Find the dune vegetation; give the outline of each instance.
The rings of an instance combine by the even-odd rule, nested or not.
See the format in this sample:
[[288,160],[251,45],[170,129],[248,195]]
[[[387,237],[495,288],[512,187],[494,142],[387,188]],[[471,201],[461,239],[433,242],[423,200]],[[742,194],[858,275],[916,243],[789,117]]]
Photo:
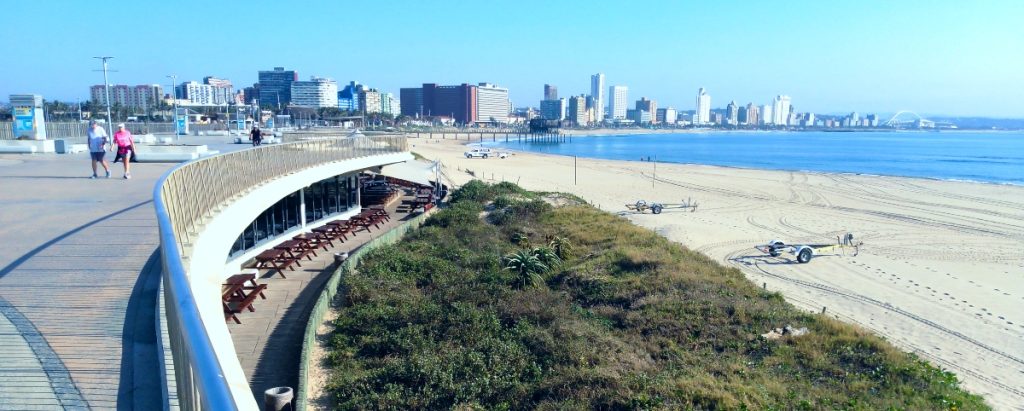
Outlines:
[[[899,350],[871,333],[826,317],[797,310],[776,293],[765,291],[745,279],[742,273],[568,196],[527,192],[510,183],[490,185],[474,181],[453,193],[451,204],[395,245],[370,251],[343,280],[335,309],[339,314],[329,341],[328,367],[332,370],[327,389],[334,407],[345,409],[866,409],[986,409],[981,398],[959,389],[957,377]],[[761,335],[787,325],[809,332],[769,340]]]

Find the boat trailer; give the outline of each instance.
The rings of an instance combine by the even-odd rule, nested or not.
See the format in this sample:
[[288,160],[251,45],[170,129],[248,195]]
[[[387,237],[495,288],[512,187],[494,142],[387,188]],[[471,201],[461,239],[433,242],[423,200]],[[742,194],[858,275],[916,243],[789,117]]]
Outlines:
[[857,256],[859,253],[859,248],[864,242],[856,243],[854,242],[852,233],[848,233],[840,237],[836,236],[836,244],[786,244],[782,241],[777,239],[769,241],[767,244],[755,246],[755,249],[765,254],[775,257],[780,256],[783,252],[787,252],[795,256],[798,263],[807,263],[816,255],[828,254],[837,255],[841,253],[845,256],[847,254],[847,250],[851,250],[852,256]]

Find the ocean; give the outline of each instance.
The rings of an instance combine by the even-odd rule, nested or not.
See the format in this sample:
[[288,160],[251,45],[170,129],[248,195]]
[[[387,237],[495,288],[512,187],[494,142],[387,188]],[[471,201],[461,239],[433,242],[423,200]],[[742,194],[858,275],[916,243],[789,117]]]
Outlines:
[[606,159],[639,161],[648,159],[665,162],[779,170],[847,173],[912,177],[1024,185],[1024,132],[943,131],[939,132],[895,131],[873,132],[728,132],[717,131],[701,133],[652,134],[574,137],[570,143],[504,142],[484,143],[488,146],[560,155]]

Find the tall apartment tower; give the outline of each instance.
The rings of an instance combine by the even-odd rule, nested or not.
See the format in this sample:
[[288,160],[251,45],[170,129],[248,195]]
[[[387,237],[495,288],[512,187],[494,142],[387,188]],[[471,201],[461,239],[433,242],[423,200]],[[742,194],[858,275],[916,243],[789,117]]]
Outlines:
[[298,81],[298,75],[296,71],[292,70],[286,70],[282,67],[275,67],[272,71],[258,71],[259,97],[259,104],[262,106],[271,106],[279,108],[286,107],[291,101],[291,83]]
[[711,97],[704,88],[699,88],[696,100],[696,110],[694,124],[706,124],[710,122]]
[[789,121],[791,101],[789,96],[783,95],[777,95],[773,102],[773,123],[777,125],[788,125]]
[[595,116],[592,120],[597,123],[604,121],[604,103],[606,100],[604,96],[604,91],[605,77],[603,73],[598,73],[591,76],[591,95]]
[[626,119],[628,91],[628,87],[624,86],[610,86],[608,95],[609,101],[608,105],[609,109],[609,114],[613,120]]
[[557,100],[558,96],[557,87],[549,84],[544,84],[544,100]]

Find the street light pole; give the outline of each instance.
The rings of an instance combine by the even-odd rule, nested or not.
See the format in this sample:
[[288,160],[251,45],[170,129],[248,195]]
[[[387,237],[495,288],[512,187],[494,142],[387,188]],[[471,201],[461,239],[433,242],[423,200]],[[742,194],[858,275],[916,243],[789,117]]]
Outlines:
[[109,90],[108,69],[108,60],[112,59],[112,56],[97,56],[93,58],[102,60],[104,79],[105,98],[106,102],[107,126],[109,130],[112,126],[112,122],[111,115]]
[[173,109],[172,122],[174,128],[174,132],[176,139],[180,139],[177,126],[178,118],[177,119],[178,112],[177,103],[176,80],[177,75],[167,75],[166,77],[172,80],[171,88],[172,94]]

